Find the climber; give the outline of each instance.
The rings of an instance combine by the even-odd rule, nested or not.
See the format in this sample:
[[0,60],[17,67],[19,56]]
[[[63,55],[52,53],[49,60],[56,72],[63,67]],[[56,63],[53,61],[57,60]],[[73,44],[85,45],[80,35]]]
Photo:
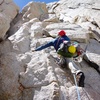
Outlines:
[[[73,61],[73,56],[76,52],[76,48],[75,47],[70,45],[68,49],[70,53],[66,55],[66,53],[65,55],[63,51],[62,54],[63,52],[63,56],[61,53],[62,49],[61,51],[61,44],[64,44],[62,43],[67,44],[69,45],[71,42],[70,38],[66,36],[66,32],[64,30],[60,30],[62,31],[58,32],[58,37],[56,38],[52,41],[48,42],[48,43],[38,47],[37,48],[32,50],[32,52],[37,51],[39,51],[51,46],[53,46],[58,54],[60,55],[60,61],[58,63],[61,67],[65,67],[68,66],[72,73],[72,74],[76,74],[78,81],[78,86],[83,87],[84,87],[84,78],[85,80],[84,74],[76,65]],[[78,55],[81,54],[81,53],[78,53]],[[79,52],[79,50],[77,51]]]
[[75,59],[78,60],[76,58],[84,53],[84,51],[77,42],[72,43],[69,41],[64,40],[62,44],[61,44],[59,49],[57,51],[58,54],[62,56],[59,62],[59,65],[63,67],[64,68],[66,66],[70,69],[72,74],[77,76],[77,81],[78,83],[77,82],[78,86],[83,87],[84,87],[84,81],[85,77],[84,74],[74,62],[73,60]]
[[64,40],[69,41],[71,40],[66,36],[66,35],[65,31],[61,30],[58,34],[58,37],[52,41],[51,41],[48,43],[38,47],[34,50],[31,51],[38,51],[46,48],[52,46],[54,46],[55,50],[57,51],[60,46],[61,42],[62,44]]

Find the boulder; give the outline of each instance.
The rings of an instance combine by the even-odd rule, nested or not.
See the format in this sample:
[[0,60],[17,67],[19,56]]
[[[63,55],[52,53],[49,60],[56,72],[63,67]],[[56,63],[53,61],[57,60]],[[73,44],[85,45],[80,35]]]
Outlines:
[[11,0],[1,0],[0,7],[0,41],[4,40],[5,38],[6,32],[9,30],[11,21],[13,20],[18,13],[19,9],[17,5]]
[[42,21],[43,20],[48,17],[46,16],[48,12],[46,8],[46,4],[44,3],[35,2],[31,2],[29,3],[24,7],[22,11],[23,17],[24,22],[25,21],[28,21],[34,18],[37,18]]

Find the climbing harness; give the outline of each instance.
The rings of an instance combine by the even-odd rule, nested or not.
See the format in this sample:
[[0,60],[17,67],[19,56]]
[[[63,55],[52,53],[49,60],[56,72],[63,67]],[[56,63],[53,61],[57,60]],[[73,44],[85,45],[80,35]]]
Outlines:
[[73,73],[74,81],[75,81],[76,89],[78,97],[78,100],[81,100],[79,91],[76,79],[75,74],[76,73]]

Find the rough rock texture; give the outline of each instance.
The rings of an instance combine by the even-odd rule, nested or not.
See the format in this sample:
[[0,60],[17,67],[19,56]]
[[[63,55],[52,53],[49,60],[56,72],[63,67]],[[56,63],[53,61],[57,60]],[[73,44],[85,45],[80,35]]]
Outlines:
[[64,22],[75,23],[81,26],[82,28],[87,29],[91,28],[91,29],[96,31],[92,33],[94,34],[93,36],[96,38],[96,36],[95,35],[97,35],[98,35],[99,39],[98,39],[100,42],[100,18],[97,17],[100,15],[100,0],[76,0],[78,1],[72,0],[61,0],[57,3],[54,3],[48,4],[49,11],[47,12],[51,13],[55,13],[57,17],[58,17],[60,21]]
[[[0,38],[4,38],[5,34],[9,35],[7,39],[6,39],[0,43],[0,100],[78,100],[77,89],[74,82],[72,75],[68,69],[61,69],[59,65],[56,63],[57,57],[56,52],[52,46],[41,51],[33,52],[31,50],[51,40],[56,37],[59,30],[65,30],[68,36],[74,41],[78,41],[83,49],[86,51],[83,61],[79,62],[75,62],[84,73],[85,75],[85,88],[78,87],[79,92],[80,94],[81,100],[99,100],[100,98],[100,42],[100,18],[98,17],[100,13],[100,0],[60,0],[59,2],[55,2],[47,4],[47,5],[43,3],[31,2],[24,7],[21,13],[16,16],[18,9],[12,1],[13,0],[0,0],[0,28]],[[8,7],[12,4],[12,9]],[[11,20],[11,28],[9,29]],[[98,71],[94,66],[98,67]],[[6,18],[10,15],[9,19]]]
[[14,4],[15,3],[11,0],[0,0],[0,41],[4,40],[5,38],[6,33],[10,27],[10,24],[13,19],[14,19],[17,14],[19,10],[18,6]]
[[31,2],[25,6],[22,11],[23,16],[23,20],[28,21],[26,20],[30,21],[28,20],[35,18],[36,17],[40,19],[41,21],[47,18],[48,9],[47,11],[46,6],[46,4],[44,3],[35,2]]

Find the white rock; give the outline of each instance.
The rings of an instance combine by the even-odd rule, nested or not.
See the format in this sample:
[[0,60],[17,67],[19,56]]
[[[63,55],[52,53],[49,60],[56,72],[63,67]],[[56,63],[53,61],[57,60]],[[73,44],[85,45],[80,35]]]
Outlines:
[[[22,11],[23,15],[23,20],[28,20],[26,19],[30,20],[34,18],[39,18],[37,19],[45,20],[43,19],[47,16],[45,16],[48,12],[46,8],[46,4],[44,3],[35,2],[31,2],[25,6]],[[25,12],[25,13],[24,14],[24,12]],[[44,16],[41,16],[42,15]]]
[[[91,29],[97,31],[99,34],[99,17],[98,17],[100,13],[99,8],[100,0],[74,0],[60,0],[58,3],[56,2],[48,4],[47,8],[46,9],[46,4],[42,3],[31,2],[23,8],[20,18],[17,19],[19,22],[15,24],[14,22],[12,23],[16,26],[20,24],[20,25],[17,31],[11,36],[7,40],[0,43],[0,75],[3,77],[0,77],[0,93],[2,93],[5,95],[0,96],[0,100],[9,100],[34,100],[77,100],[77,93],[75,84],[72,75],[68,69],[61,69],[56,62],[58,56],[55,51],[53,47],[46,48],[45,50],[38,51],[32,52],[31,50],[52,40],[53,40],[52,36],[57,36],[58,31],[61,30],[65,30],[66,34],[73,40],[81,42],[83,42],[79,44],[81,45],[83,49],[86,49],[86,52],[89,56],[89,60],[93,60],[96,64],[100,65],[100,56],[99,58],[100,52],[100,45],[97,40],[92,39],[96,36],[90,36],[90,30],[88,30],[91,26]],[[81,100],[99,100],[100,98],[100,88],[99,90],[100,84],[100,77],[96,70],[95,69],[90,67],[85,61],[83,61],[79,63],[76,63],[83,72],[84,72],[85,76],[85,86],[84,88],[78,87],[80,94]],[[1,22],[0,26],[1,32],[3,29],[7,30],[4,26],[8,27],[10,22],[14,17],[16,15],[9,15],[2,13],[0,18],[1,18]],[[2,7],[6,5],[6,4],[12,4],[10,0],[5,0],[3,3],[3,0],[0,0],[0,11],[1,13],[3,11]],[[12,11],[7,11],[11,14],[15,14],[17,10],[13,9]],[[49,33],[44,37],[43,36],[43,30],[45,30]],[[2,14],[7,15],[5,16],[6,22],[3,18]],[[7,16],[10,16],[8,20],[6,17]],[[10,5],[9,6],[7,5],[8,10],[9,9]],[[22,18],[25,21],[21,21]],[[58,19],[62,19],[60,21],[60,23]],[[46,36],[49,35],[51,35],[51,37]],[[93,21],[95,22],[97,23],[93,23]],[[2,38],[4,35],[3,33]],[[9,19],[12,18],[11,20]]]

